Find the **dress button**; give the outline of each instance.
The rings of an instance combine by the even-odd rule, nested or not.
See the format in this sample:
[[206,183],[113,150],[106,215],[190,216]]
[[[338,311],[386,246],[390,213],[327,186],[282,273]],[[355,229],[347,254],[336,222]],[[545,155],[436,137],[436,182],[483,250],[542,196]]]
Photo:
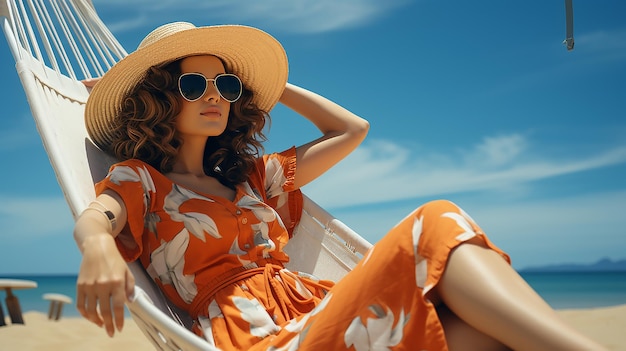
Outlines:
[[241,222],[243,223],[241,224],[247,224],[248,221],[247,218],[243,217],[245,218],[242,218]]
[[241,215],[242,213],[242,211],[241,210],[237,210],[236,213],[237,215]]

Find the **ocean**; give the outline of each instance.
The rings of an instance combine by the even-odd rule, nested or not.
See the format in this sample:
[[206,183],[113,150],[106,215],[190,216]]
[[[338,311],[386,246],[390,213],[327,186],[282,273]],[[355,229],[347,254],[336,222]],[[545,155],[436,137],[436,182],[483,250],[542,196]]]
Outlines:
[[[626,272],[524,272],[520,274],[554,309],[571,309],[605,307],[626,304]],[[69,296],[75,301],[75,289],[76,275],[53,276],[49,275],[26,275],[24,276],[0,276],[0,278],[35,280],[38,284],[37,289],[18,290],[14,292],[18,296],[23,311],[36,311],[47,313],[49,306],[49,302],[42,299],[42,295],[46,293],[59,293]],[[64,307],[63,316],[80,316],[73,303]],[[4,303],[4,296],[0,296],[5,315],[7,315],[6,305]]]

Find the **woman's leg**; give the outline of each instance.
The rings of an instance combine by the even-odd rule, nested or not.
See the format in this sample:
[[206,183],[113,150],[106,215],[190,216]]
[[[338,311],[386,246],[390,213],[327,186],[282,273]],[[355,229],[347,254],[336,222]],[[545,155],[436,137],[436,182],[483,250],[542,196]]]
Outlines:
[[397,225],[368,252],[358,265],[331,290],[320,310],[316,309],[298,329],[301,334],[299,350],[344,349],[369,350],[368,346],[385,347],[391,350],[472,350],[491,351],[508,349],[502,343],[468,325],[440,305],[434,290],[444,272],[450,252],[464,242],[478,236],[488,246],[505,257],[507,256],[491,243],[469,217],[456,205],[448,201],[433,201],[422,206],[406,217]]
[[437,308],[437,312],[444,330],[446,342],[450,351],[473,351],[477,350],[484,351],[510,351],[510,349],[499,341],[479,331],[462,320],[443,304]]
[[473,239],[455,248],[450,256],[443,275],[434,291],[451,311],[474,328],[500,341],[515,350],[606,350],[605,348],[584,336],[566,324],[554,311],[499,254],[482,246],[482,242]]

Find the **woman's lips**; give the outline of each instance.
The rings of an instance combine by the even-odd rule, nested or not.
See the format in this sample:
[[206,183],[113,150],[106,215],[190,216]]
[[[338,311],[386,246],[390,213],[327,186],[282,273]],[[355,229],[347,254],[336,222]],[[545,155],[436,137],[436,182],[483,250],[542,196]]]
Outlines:
[[211,107],[204,110],[200,113],[204,116],[211,117],[219,117],[222,115],[220,109],[215,107]]

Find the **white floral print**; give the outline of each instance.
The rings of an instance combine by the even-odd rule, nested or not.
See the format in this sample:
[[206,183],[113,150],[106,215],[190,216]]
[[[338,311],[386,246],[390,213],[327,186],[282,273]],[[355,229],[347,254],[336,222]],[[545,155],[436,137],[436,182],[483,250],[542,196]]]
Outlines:
[[204,338],[207,342],[209,346],[216,348],[215,338],[214,338],[213,334],[213,330],[211,322],[209,318],[204,316],[200,316],[198,319],[198,323],[200,324],[200,328],[202,329],[202,333]]
[[279,219],[274,209],[269,206],[260,200],[247,182],[242,184],[245,194],[237,203],[237,207],[238,206],[242,208],[250,209],[260,221],[265,222],[271,222],[277,219]]
[[183,271],[185,264],[185,252],[189,243],[189,233],[185,228],[169,242],[162,241],[162,244],[155,250],[151,253],[151,262],[146,271],[154,278],[158,278],[163,284],[173,284],[180,296],[185,302],[190,303],[197,294],[197,288],[194,281],[195,275],[185,275]]
[[156,193],[156,188],[152,178],[148,170],[144,167],[138,167],[137,170],[127,166],[117,166],[109,176],[111,182],[119,186],[123,182],[138,182],[142,185],[144,210],[148,210],[149,206],[148,201],[151,193]]
[[250,334],[262,338],[276,333],[280,331],[280,327],[277,326],[262,305],[255,298],[251,299],[246,299],[248,298],[234,296],[232,300],[234,304],[238,309],[240,311],[242,319],[250,324]]
[[466,217],[462,214],[460,214],[453,212],[449,212],[442,214],[442,217],[450,218],[456,221],[457,225],[466,231],[460,234],[455,238],[459,241],[466,241],[476,236],[476,234],[471,224],[470,225],[471,218]]
[[274,175],[271,177],[267,177],[265,180],[265,186],[267,197],[271,198],[279,194],[285,193],[282,188],[284,185],[287,179],[285,175],[284,169],[278,159],[269,159],[265,166],[266,171],[266,175]]
[[136,171],[132,168],[127,166],[119,166],[115,168],[115,170],[109,177],[110,181],[120,186],[120,182],[125,181],[140,182],[145,192],[149,191],[151,192],[155,192],[156,188],[148,170],[144,167],[138,167]]
[[149,231],[151,233],[157,234],[157,223],[160,222],[160,218],[156,213],[152,212],[148,212],[144,217],[144,221],[145,225],[144,225]]
[[285,330],[294,333],[294,337],[290,340],[288,344],[280,348],[272,347],[267,350],[270,351],[296,351],[306,336],[310,326],[309,322],[310,318],[324,310],[332,297],[332,293],[328,293],[313,310],[298,320],[294,319],[289,322],[285,327]]
[[384,310],[380,305],[371,305],[370,310],[375,314],[376,318],[368,318],[365,326],[362,322],[361,317],[356,317],[350,325],[345,333],[344,340],[347,347],[354,346],[356,351],[389,351],[391,347],[398,345],[403,337],[403,330],[404,326],[408,320],[408,316],[405,318],[404,310],[401,310],[398,320],[395,327],[393,327],[394,315],[390,309]]
[[422,256],[418,254],[418,250],[419,240],[421,236],[423,227],[423,215],[414,220],[412,230],[413,247],[415,262],[415,273],[416,285],[421,288],[425,287],[427,276],[427,261]]
[[211,319],[216,318],[224,318],[223,313],[217,302],[214,300],[208,305],[208,317],[202,316],[198,317],[198,321],[203,332],[203,337],[206,339],[210,346],[216,347],[215,339],[213,333],[213,328],[211,323]]
[[270,252],[276,251],[276,246],[274,242],[269,238],[269,230],[266,222],[260,222],[262,223],[252,225],[252,228],[256,231],[253,239],[255,246],[264,246],[262,254],[263,258],[270,258]]
[[284,225],[275,210],[260,200],[254,192],[247,182],[243,184],[245,194],[237,203],[238,207],[251,210],[254,215],[261,222],[251,225],[251,226],[255,233],[253,238],[255,246],[264,246],[262,257],[266,258],[270,257],[270,252],[276,251],[276,244],[270,239],[269,234],[270,229],[268,223],[278,222],[284,230]]
[[234,255],[236,255],[240,263],[245,266],[251,263],[253,261],[243,258],[249,254],[245,251],[240,248],[239,243],[239,236],[237,235],[233,241],[231,247],[229,251],[229,254]]
[[206,243],[205,232],[218,240],[221,236],[214,220],[206,214],[197,212],[191,212],[181,213],[178,208],[185,202],[191,199],[197,199],[205,201],[214,202],[213,200],[199,195],[191,191],[173,184],[171,192],[165,197],[164,204],[164,211],[170,216],[173,221],[183,222],[186,228],[196,237]]

